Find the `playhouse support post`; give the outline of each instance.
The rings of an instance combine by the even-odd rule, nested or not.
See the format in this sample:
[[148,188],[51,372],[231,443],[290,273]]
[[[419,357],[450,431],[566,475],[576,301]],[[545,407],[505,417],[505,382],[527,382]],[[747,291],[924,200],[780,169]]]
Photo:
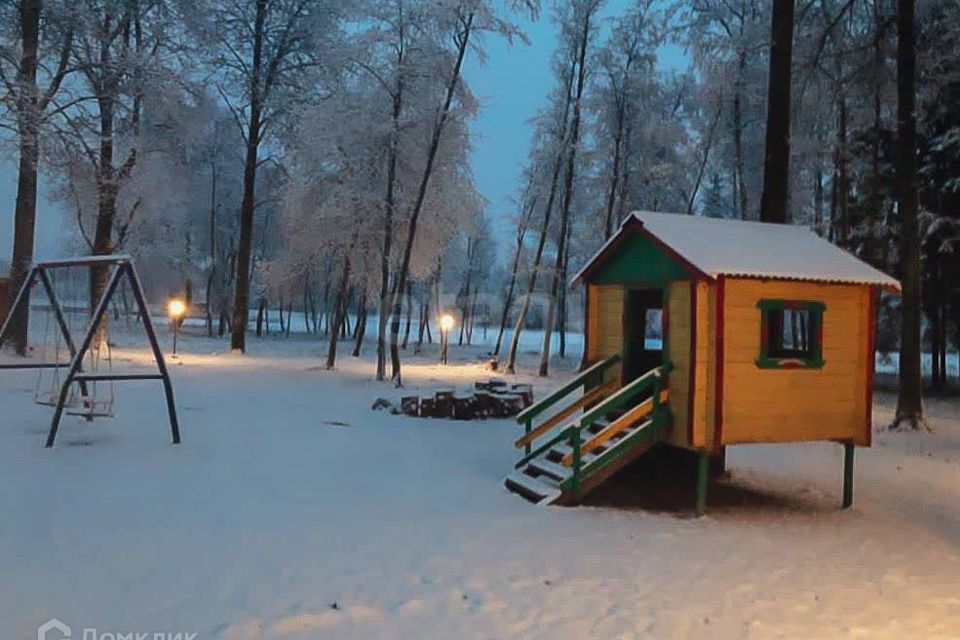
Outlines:
[[853,500],[854,460],[854,444],[851,442],[844,442],[844,464],[843,481],[842,508],[846,509],[852,506]]
[[697,494],[696,495],[696,512],[697,516],[701,516],[705,514],[706,510],[707,490],[710,466],[710,457],[706,451],[700,451],[698,454]]

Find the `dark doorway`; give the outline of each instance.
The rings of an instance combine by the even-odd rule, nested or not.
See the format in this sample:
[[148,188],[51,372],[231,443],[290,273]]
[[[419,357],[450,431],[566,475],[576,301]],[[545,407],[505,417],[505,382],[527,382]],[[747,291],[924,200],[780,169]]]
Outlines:
[[663,363],[663,340],[664,336],[663,293],[662,289],[635,289],[626,291],[624,322],[624,351],[622,384],[626,384]]

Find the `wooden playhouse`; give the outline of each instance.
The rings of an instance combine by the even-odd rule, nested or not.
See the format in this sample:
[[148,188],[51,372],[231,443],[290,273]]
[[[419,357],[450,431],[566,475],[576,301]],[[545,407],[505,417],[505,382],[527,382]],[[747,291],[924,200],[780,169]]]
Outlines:
[[852,502],[853,447],[871,445],[871,410],[876,308],[879,289],[899,291],[899,283],[806,229],[796,226],[725,220],[675,214],[636,212],[629,217],[572,281],[586,287],[584,369],[574,380],[517,416],[526,433],[515,443],[525,453],[504,483],[510,489],[536,502],[574,503],[659,442],[699,453],[697,509],[703,511],[711,458],[722,463],[726,445],[832,440],[844,445],[843,506]]

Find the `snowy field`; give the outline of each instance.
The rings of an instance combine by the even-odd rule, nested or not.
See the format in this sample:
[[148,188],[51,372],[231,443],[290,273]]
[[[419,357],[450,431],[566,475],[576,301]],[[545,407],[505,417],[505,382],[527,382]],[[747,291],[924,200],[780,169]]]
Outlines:
[[[252,339],[246,358],[224,353],[225,343],[189,335],[181,340],[182,356],[171,363],[185,443],[172,448],[159,385],[149,382],[117,384],[117,417],[88,425],[75,416],[64,421],[55,450],[42,449],[51,409],[33,404],[35,373],[0,374],[0,576],[0,639],[35,639],[37,626],[54,617],[72,626],[105,632],[198,633],[197,639],[423,639],[832,638],[960,638],[960,407],[956,400],[928,402],[933,434],[875,433],[875,447],[857,452],[855,508],[839,511],[841,449],[831,444],[745,447],[729,451],[733,481],[769,498],[714,508],[706,518],[612,508],[536,508],[504,490],[500,482],[517,457],[511,443],[519,428],[510,421],[464,423],[396,417],[369,409],[376,397],[398,398],[400,392],[373,379],[371,359],[343,357],[335,373],[320,369],[326,345],[304,337]],[[480,351],[451,347],[455,365],[439,367],[434,350],[406,362],[407,387],[425,392],[490,376],[474,363]],[[114,369],[140,370],[148,360],[145,350],[126,348],[114,352]],[[576,367],[575,354],[545,384],[533,378],[540,396]],[[875,423],[889,423],[894,398],[877,396]],[[524,370],[533,370],[535,355],[524,354]]]

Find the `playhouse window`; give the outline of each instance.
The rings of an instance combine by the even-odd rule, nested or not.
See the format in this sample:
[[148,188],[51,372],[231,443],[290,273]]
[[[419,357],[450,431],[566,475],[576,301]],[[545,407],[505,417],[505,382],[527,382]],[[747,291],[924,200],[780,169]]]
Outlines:
[[757,365],[762,368],[819,368],[823,366],[822,351],[822,318],[825,306],[822,302],[805,301],[765,300],[757,302],[761,312],[761,347]]

